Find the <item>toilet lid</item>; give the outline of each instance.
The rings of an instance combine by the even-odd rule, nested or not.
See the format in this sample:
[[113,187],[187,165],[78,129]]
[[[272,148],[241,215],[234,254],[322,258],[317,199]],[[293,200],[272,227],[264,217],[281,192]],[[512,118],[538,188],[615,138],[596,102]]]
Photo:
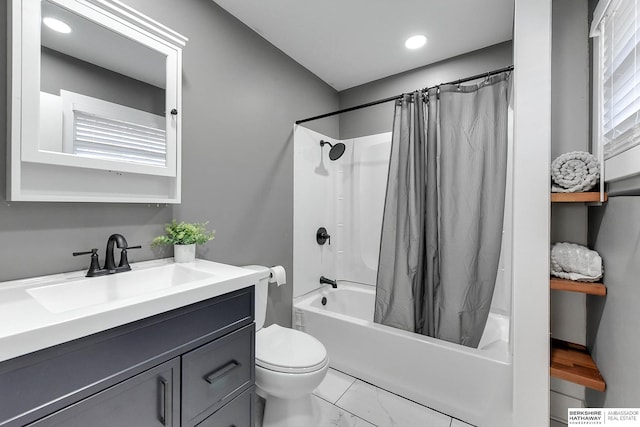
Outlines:
[[327,363],[327,352],[322,343],[312,336],[302,332],[274,324],[268,327],[263,328],[256,333],[256,364],[264,368],[281,372],[303,373],[317,371]]

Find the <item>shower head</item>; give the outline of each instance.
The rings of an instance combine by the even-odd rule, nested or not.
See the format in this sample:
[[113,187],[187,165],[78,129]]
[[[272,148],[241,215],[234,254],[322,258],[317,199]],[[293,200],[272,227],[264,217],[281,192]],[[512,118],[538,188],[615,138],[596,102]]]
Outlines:
[[340,142],[332,145],[332,144],[327,141],[321,140],[320,143],[321,148],[323,146],[326,144],[330,146],[331,148],[329,154],[329,156],[330,160],[334,161],[338,159],[344,154],[345,150],[346,147],[344,143],[340,143]]

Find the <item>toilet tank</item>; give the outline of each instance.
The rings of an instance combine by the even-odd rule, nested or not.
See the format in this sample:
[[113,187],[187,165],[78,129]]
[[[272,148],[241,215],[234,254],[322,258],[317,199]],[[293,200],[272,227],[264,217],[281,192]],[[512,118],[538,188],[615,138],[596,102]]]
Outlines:
[[241,266],[246,269],[262,272],[263,273],[260,277],[257,283],[255,283],[255,319],[256,331],[260,330],[264,326],[266,314],[268,291],[268,281],[270,274],[270,270],[268,267],[256,265]]

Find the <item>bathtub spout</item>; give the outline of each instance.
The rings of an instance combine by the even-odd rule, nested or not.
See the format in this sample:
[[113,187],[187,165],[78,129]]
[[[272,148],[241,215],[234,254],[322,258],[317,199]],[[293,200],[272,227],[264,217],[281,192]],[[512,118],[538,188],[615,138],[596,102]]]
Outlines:
[[327,278],[323,276],[321,276],[319,282],[320,280],[320,284],[329,284],[335,289],[337,288],[337,284],[335,280],[332,280]]

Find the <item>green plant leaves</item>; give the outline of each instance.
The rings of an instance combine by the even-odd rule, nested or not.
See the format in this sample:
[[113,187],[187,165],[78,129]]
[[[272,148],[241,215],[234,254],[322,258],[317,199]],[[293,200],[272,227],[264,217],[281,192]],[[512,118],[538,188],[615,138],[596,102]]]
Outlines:
[[203,244],[213,239],[214,239],[215,230],[211,231],[207,231],[206,226],[209,222],[201,223],[188,223],[182,222],[178,223],[175,219],[173,221],[165,226],[165,235],[156,237],[152,242],[152,246],[165,245],[174,245]]

